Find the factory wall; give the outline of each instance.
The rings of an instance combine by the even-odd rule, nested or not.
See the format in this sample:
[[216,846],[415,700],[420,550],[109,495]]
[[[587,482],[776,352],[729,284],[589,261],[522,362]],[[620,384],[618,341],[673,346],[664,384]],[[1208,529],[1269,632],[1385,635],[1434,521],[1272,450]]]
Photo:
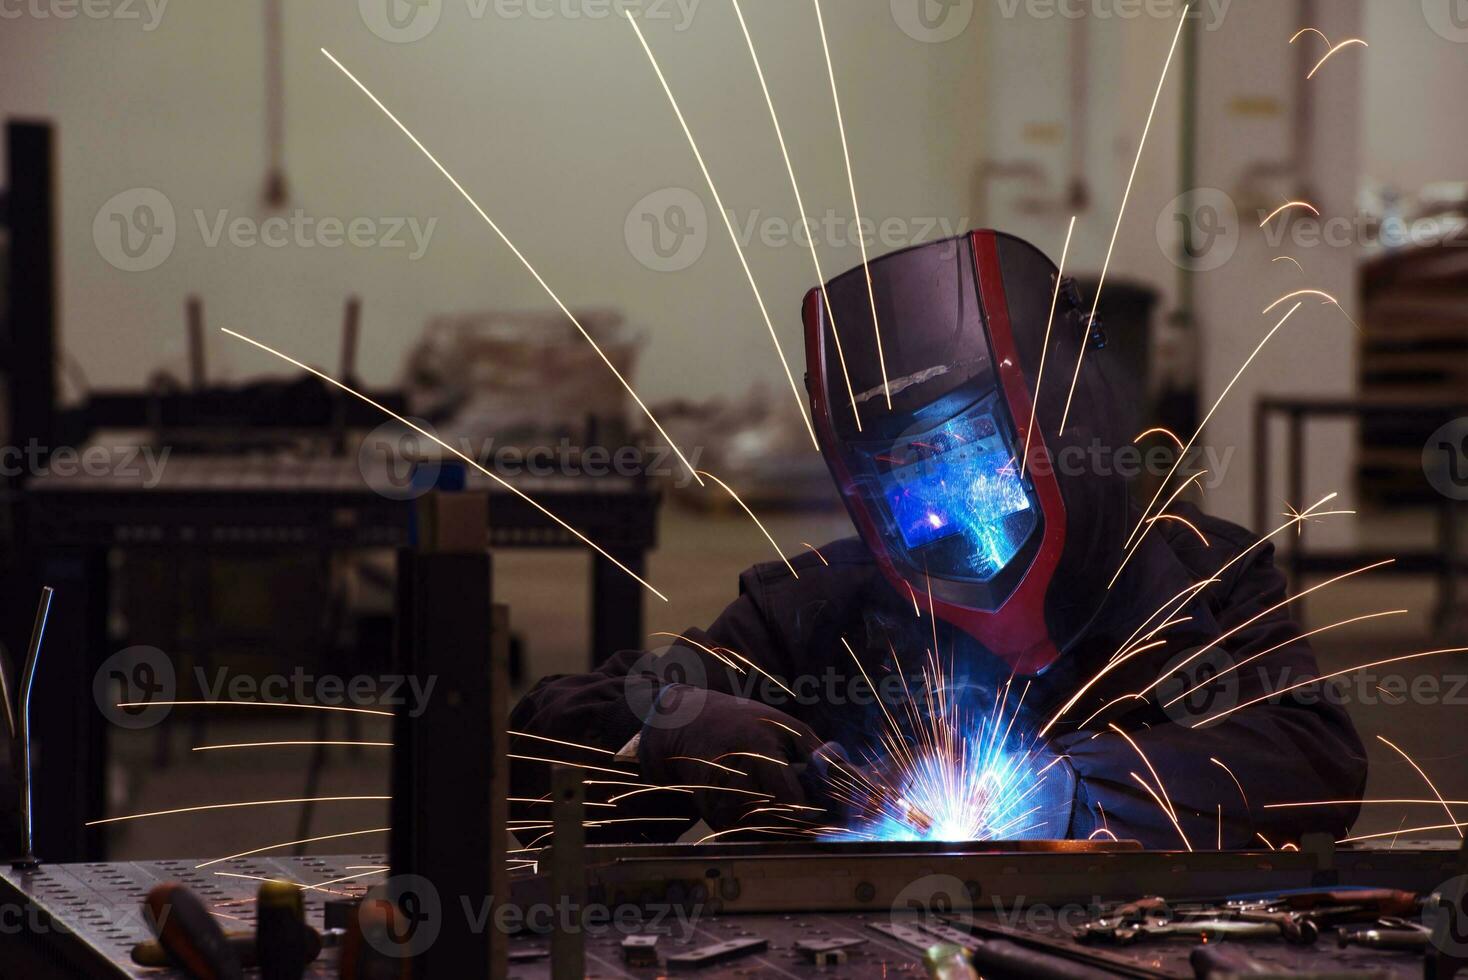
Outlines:
[[[459,178],[571,306],[619,307],[650,341],[636,377],[649,398],[744,392],[753,381],[785,394],[785,378],[725,231],[671,110],[629,25],[603,0],[434,0],[402,31],[384,19],[383,0],[284,3],[285,165],[290,201],[274,212],[262,204],[265,170],[263,3],[128,3],[138,19],[55,16],[61,2],[0,20],[0,115],[46,116],[59,122],[63,309],[66,349],[94,385],[140,385],[160,362],[182,371],[185,295],[203,296],[209,326],[242,328],[318,363],[335,365],[343,299],[354,292],[364,300],[362,375],[371,382],[391,382],[429,314],[470,309],[546,308],[549,301],[505,247],[396,129],[316,49],[325,45],[383,98]],[[946,42],[882,4],[825,4],[863,212],[900,242],[962,228],[971,212],[971,169],[984,133],[978,18]],[[815,277],[808,252],[787,239],[798,215],[734,9],[724,0],[645,0],[642,22],[737,224],[780,338],[799,369],[798,302]],[[823,226],[828,211],[841,221],[833,233],[817,228],[828,275],[861,261],[846,232],[852,207],[813,6],[784,0],[745,0],[744,9],[769,78],[809,209]],[[158,190],[172,207],[175,242],[165,260],[144,272],[116,268],[112,212],[133,216],[139,188]],[[264,219],[298,209],[309,219],[373,220],[365,245],[323,246],[315,230],[285,232],[282,248],[251,241]],[[693,191],[706,211],[681,249],[672,224],[660,228],[672,258],[652,253],[645,213],[676,221],[680,187]],[[214,333],[208,346],[212,374],[239,378],[275,370],[258,355]]]

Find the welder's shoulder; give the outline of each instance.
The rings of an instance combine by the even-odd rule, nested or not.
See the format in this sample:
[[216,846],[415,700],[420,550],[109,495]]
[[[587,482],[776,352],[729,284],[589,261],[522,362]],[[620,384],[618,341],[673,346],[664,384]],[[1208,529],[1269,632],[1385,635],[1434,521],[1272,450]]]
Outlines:
[[788,557],[788,564],[782,560],[760,563],[746,570],[740,577],[740,593],[749,596],[763,608],[778,606],[799,606],[813,601],[828,602],[854,598],[869,590],[881,577],[879,568],[870,552],[857,536],[835,541]]
[[[1242,574],[1251,567],[1273,564],[1274,545],[1267,541],[1260,545],[1258,535],[1240,525],[1206,513],[1192,503],[1178,503],[1169,512],[1183,520],[1158,521],[1157,528],[1177,558],[1199,579],[1214,576],[1221,568],[1232,565],[1235,574]],[[1234,559],[1252,548],[1254,552],[1254,560],[1234,563]]]

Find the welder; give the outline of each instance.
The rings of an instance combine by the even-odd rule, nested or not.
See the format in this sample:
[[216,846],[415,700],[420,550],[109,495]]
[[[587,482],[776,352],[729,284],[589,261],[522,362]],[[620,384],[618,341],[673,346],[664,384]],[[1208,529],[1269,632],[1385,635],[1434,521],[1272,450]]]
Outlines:
[[[634,812],[703,817],[716,831],[753,825],[751,798],[808,808],[809,826],[841,821],[807,776],[823,769],[832,747],[852,766],[867,762],[894,690],[921,701],[919,670],[931,658],[951,669],[951,681],[1024,699],[1017,725],[1040,733],[1047,785],[1022,836],[1052,838],[1127,837],[1155,847],[1243,846],[1298,841],[1307,831],[1344,832],[1356,818],[1356,806],[1265,808],[1269,803],[1359,799],[1365,784],[1365,752],[1344,709],[1318,684],[1266,696],[1319,676],[1314,655],[1284,603],[1287,593],[1269,541],[1185,503],[1145,509],[1116,467],[1092,462],[1133,443],[1137,430],[1130,404],[1138,380],[1119,377],[1088,304],[1039,249],[1003,232],[981,231],[888,254],[810,291],[805,300],[806,384],[821,450],[858,535],[743,572],[738,597],[708,629],[689,629],[665,652],[619,652],[589,674],[545,678],[516,706],[511,729],[617,752],[648,784],[720,788],[642,793]],[[548,782],[544,764],[519,763],[516,797],[540,797]],[[627,837],[670,840],[678,823],[628,825]]]

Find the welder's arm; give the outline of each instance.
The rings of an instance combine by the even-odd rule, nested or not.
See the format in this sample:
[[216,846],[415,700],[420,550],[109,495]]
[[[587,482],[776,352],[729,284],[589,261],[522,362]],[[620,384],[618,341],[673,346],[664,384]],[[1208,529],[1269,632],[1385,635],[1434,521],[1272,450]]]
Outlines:
[[[726,609],[709,630],[685,630],[686,641],[678,641],[665,651],[623,651],[587,674],[546,677],[521,699],[511,714],[510,730],[619,752],[652,720],[666,728],[700,725],[700,712],[693,710],[697,697],[661,697],[669,687],[689,687],[725,695],[757,697],[764,686],[750,683],[762,670],[783,675],[787,669],[753,600],[743,595]],[[577,751],[533,739],[511,737],[511,753],[581,762],[636,771],[637,759],[614,762],[604,755]],[[539,797],[549,790],[549,765],[516,760],[511,768],[516,797]],[[638,797],[639,806],[655,806],[658,812],[699,813],[691,797],[685,794],[658,793]],[[746,661],[729,656],[724,649],[737,651]],[[731,668],[728,663],[742,663],[742,672]]]
[[[1085,837],[1104,827],[1120,838],[1133,838],[1153,847],[1183,847],[1183,834],[1196,849],[1217,847],[1221,807],[1223,847],[1264,847],[1257,834],[1278,847],[1314,830],[1341,836],[1356,819],[1359,805],[1265,809],[1271,803],[1360,799],[1365,785],[1366,761],[1363,747],[1344,708],[1323,696],[1318,684],[1244,708],[1209,725],[1192,726],[1230,708],[1319,675],[1315,658],[1298,627],[1280,610],[1242,628],[1221,645],[1228,657],[1216,662],[1221,669],[1284,644],[1235,671],[1222,674],[1201,692],[1214,697],[1169,714],[1160,709],[1157,691],[1148,695],[1153,704],[1118,723],[1136,744],[1135,748],[1115,732],[1076,732],[1058,739],[1055,748],[1067,754],[1079,777],[1072,836]],[[1263,549],[1233,584],[1218,617],[1225,632],[1243,624],[1285,598],[1285,585],[1267,550]],[[1179,829],[1132,773],[1158,789],[1137,748],[1152,762],[1176,813]],[[1156,667],[1139,679],[1138,690],[1156,678]]]

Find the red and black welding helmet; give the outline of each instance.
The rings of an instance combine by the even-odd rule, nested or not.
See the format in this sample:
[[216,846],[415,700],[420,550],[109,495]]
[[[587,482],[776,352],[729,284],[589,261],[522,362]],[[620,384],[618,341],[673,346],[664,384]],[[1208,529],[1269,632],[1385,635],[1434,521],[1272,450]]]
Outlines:
[[[1061,289],[1048,351],[1044,351],[1058,269],[1040,250],[1017,238],[990,230],[897,251],[869,263],[869,282],[861,266],[808,293],[804,309],[808,390],[821,449],[858,531],[895,589],[971,636],[1022,674],[1039,673],[1056,660],[1096,617],[1113,564],[1119,559],[1128,511],[1126,481],[1098,461],[1128,441],[1129,422],[1099,350],[1087,351],[1064,434],[1059,429],[1080,344],[1100,345],[1100,331],[1087,326],[1074,289]],[[1043,353],[1046,366],[1038,403],[1034,402]]]

